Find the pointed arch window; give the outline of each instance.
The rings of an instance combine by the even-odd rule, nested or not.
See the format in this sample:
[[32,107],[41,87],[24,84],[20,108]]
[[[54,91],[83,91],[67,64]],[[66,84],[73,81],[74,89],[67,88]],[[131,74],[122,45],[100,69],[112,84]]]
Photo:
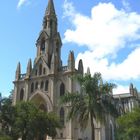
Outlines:
[[39,75],[42,75],[42,64],[40,64],[39,67]]
[[36,68],[35,73],[36,77],[38,72]]
[[52,23],[53,23],[51,19],[50,22],[50,26],[48,27],[52,28]]
[[32,83],[31,86],[31,93],[35,92],[34,91],[34,83]]
[[23,87],[20,92],[20,100],[21,102],[24,98],[24,92]]
[[35,89],[38,89],[38,82],[36,82],[35,87]]
[[64,125],[65,119],[64,121],[65,115],[64,109],[63,106],[60,110],[60,122],[63,127]]
[[45,51],[45,40],[44,38],[41,42],[41,47],[40,50],[41,48],[41,53],[44,53]]
[[46,72],[46,68],[43,68],[43,73],[45,76]]
[[64,83],[61,83],[60,88],[60,96],[63,96],[65,93],[65,87]]
[[48,91],[48,84],[49,84],[48,80],[46,80],[45,85],[45,91]]
[[44,81],[41,81],[41,89],[45,88],[44,87]]

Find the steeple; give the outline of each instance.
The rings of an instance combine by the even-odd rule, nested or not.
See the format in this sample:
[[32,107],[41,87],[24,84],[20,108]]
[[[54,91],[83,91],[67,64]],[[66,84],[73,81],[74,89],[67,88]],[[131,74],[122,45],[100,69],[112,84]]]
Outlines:
[[44,18],[43,23],[43,29],[47,30],[47,33],[50,37],[56,34],[57,32],[57,19],[54,6],[53,0],[49,0],[48,3],[48,5],[46,9]]
[[55,10],[53,0],[49,0],[48,3],[47,9],[46,10],[45,15],[53,15],[51,14],[55,15]]
[[46,62],[49,68],[50,67],[53,60],[53,55],[54,55],[56,59],[55,64],[55,66],[57,62],[57,68],[58,70],[61,66],[61,49],[62,43],[60,35],[58,31],[57,30],[57,19],[54,6],[53,0],[48,0],[48,5],[46,9],[43,21],[43,28],[38,37],[36,45],[37,49],[37,59],[36,59],[37,61],[39,57],[43,57],[43,58]]

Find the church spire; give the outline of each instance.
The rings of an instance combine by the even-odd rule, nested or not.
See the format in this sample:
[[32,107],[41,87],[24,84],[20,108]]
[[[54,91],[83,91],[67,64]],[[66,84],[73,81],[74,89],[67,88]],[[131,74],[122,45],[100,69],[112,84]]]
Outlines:
[[53,0],[49,0],[48,3],[48,5],[46,9],[44,18],[43,23],[43,29],[46,29],[49,36],[52,36],[56,34],[57,32],[57,19],[54,6]]
[[53,15],[51,14],[55,15],[55,10],[53,0],[49,0],[48,3],[47,9],[46,10],[45,15]]

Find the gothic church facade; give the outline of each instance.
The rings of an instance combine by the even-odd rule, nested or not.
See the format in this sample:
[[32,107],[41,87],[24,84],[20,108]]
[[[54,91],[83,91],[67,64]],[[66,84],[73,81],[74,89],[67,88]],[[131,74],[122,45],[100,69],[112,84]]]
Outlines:
[[[49,112],[52,111],[56,112],[59,117],[60,115],[60,120],[64,127],[60,130],[58,130],[58,134],[54,140],[75,140],[86,139],[91,140],[90,136],[91,130],[90,132],[90,127],[85,130],[84,133],[80,131],[80,127],[75,120],[71,121],[67,121],[66,119],[68,111],[68,106],[60,106],[59,101],[60,97],[64,95],[66,91],[71,92],[75,92],[79,90],[79,86],[71,77],[75,74],[83,74],[83,64],[81,59],[79,62],[78,69],[75,68],[74,52],[71,50],[67,59],[68,63],[66,67],[62,65],[61,55],[61,51],[62,43],[60,35],[57,29],[57,17],[55,11],[53,0],[48,0],[48,5],[46,9],[44,18],[43,19],[43,27],[41,31],[37,40],[36,45],[37,53],[33,65],[31,59],[28,61],[27,70],[25,74],[21,74],[21,66],[18,62],[14,84],[14,90],[13,105],[20,101],[33,101],[42,109]],[[105,132],[102,133],[102,129],[97,126],[96,136],[97,140],[105,140]],[[50,137],[46,139],[51,139]]]
[[61,122],[64,126],[64,128],[58,131],[58,134],[56,139],[73,139],[74,135],[74,131],[73,131],[75,127],[73,122],[69,121],[69,122],[66,121],[67,111],[68,113],[67,107],[63,106],[60,106],[59,101],[60,97],[63,96],[66,91],[71,92],[73,92],[77,90],[76,83],[72,80],[71,76],[74,74],[79,73],[83,74],[83,67],[82,60],[79,61],[79,66],[78,71],[75,67],[75,62],[74,55],[73,51],[70,51],[68,58],[68,66],[62,66],[61,53],[62,41],[59,33],[57,30],[57,17],[55,12],[53,0],[48,0],[48,4],[43,21],[43,28],[40,33],[36,43],[37,54],[32,67],[32,63],[31,59],[28,61],[27,70],[25,74],[21,74],[21,67],[20,63],[18,63],[15,80],[14,83],[14,94],[13,103],[15,104],[20,101],[34,101],[40,108],[49,112],[49,111],[53,111],[57,113],[60,118]]

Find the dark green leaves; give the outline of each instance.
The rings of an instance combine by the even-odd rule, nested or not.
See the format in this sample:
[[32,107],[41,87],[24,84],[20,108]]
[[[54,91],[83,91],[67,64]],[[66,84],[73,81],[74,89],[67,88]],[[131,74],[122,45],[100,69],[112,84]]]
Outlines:
[[30,102],[21,102],[14,106],[11,105],[11,100],[9,99],[4,99],[2,102],[2,106],[0,114],[0,119],[2,127],[2,135],[8,135],[14,140],[20,137],[23,140],[31,140],[35,138],[41,138],[43,135],[44,137],[47,135],[52,137],[56,136],[56,128],[60,128],[60,125],[58,119],[55,114],[51,112],[49,113],[45,112],[41,110],[34,104]]
[[118,132],[118,140],[122,140],[123,139],[128,140],[132,140],[134,138],[140,139],[140,107],[136,108],[133,111],[126,114],[118,118],[118,127],[119,125],[118,129],[117,134]]
[[[80,86],[80,88],[79,92],[73,93],[68,93],[64,95],[61,99],[61,103],[67,105],[69,108],[69,112],[68,119],[72,119],[76,118],[78,120],[81,127],[82,128],[86,128],[89,120],[91,121],[92,133],[94,133],[94,128],[94,124],[93,119],[100,122],[100,123],[104,123],[106,120],[106,116],[109,115],[114,115],[114,117],[117,113],[117,110],[116,110],[112,95],[112,90],[115,86],[115,84],[109,83],[103,83],[102,77],[100,73],[95,73],[93,76],[93,77],[89,74],[85,74],[84,76],[80,75],[76,75],[78,76],[74,77],[74,80],[77,80]],[[92,135],[92,139],[94,139],[93,136],[94,134]]]

